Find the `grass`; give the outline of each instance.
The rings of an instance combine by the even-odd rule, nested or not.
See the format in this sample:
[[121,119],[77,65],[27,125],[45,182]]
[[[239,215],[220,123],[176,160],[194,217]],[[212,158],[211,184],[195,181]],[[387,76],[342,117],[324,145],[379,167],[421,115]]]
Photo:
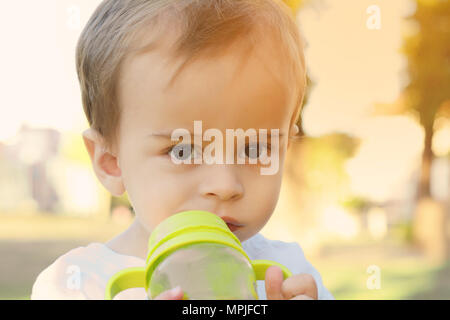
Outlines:
[[[373,242],[373,241],[358,240],[352,242],[340,243],[336,242],[323,248],[320,255],[308,259],[320,272],[324,283],[336,299],[450,299],[450,263],[434,264],[424,259],[420,253],[414,249],[396,241]],[[0,266],[0,299],[29,299],[32,285],[38,274],[59,256],[76,247],[95,241],[106,241],[126,228],[127,224],[97,219],[74,218],[44,215],[30,216],[0,216],[0,255],[2,259]],[[366,283],[371,274],[366,271],[371,264],[380,267],[380,289],[368,289]]]
[[[424,258],[420,252],[413,248],[393,241],[385,241],[384,243],[342,244],[335,244],[324,249],[320,257],[311,259],[312,264],[319,270],[325,285],[333,294],[336,299],[435,299],[450,299],[450,261],[443,263],[432,262]],[[373,269],[368,270],[369,266],[376,266],[379,272],[379,288],[373,286],[371,280],[375,275]]]
[[[391,260],[393,261],[378,261],[377,265],[380,269],[380,284],[379,289],[375,288],[371,289],[367,286],[367,282],[373,274],[367,272],[368,263],[358,262],[348,263],[340,262],[330,266],[327,264],[316,264],[316,267],[320,269],[323,278],[328,289],[332,292],[336,299],[412,299],[443,298],[450,299],[450,293],[449,289],[435,290],[438,283],[436,278],[439,274],[441,270],[445,270],[446,277],[450,277],[450,267],[441,267],[433,266],[416,260],[404,261]],[[443,275],[438,278],[446,278]],[[434,292],[437,294],[429,294]]]
[[99,241],[105,241],[126,228],[126,222],[120,223],[100,218],[68,217],[49,214],[31,215],[10,215],[0,215],[0,240],[50,240],[66,240],[83,239]]
[[39,273],[53,262],[56,258],[74,248],[86,245],[92,242],[102,242],[106,241],[126,228],[126,222],[121,223],[99,219],[92,219],[46,215],[1,215],[0,220],[0,256],[2,257],[0,265],[0,299],[29,299],[32,286]]
[[4,263],[0,264],[0,299],[29,299],[32,285],[38,274],[49,265],[60,255],[77,246],[86,245],[86,241],[68,240],[60,240],[56,241],[46,240],[41,241],[35,240],[27,240],[23,241],[17,240],[0,240],[0,254]]

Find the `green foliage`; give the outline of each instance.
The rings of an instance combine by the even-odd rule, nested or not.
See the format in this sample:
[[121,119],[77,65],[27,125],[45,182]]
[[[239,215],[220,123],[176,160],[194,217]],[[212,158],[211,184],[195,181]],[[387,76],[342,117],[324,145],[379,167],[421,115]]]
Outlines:
[[297,12],[303,4],[306,1],[302,0],[282,0],[294,11],[292,12]]
[[412,109],[417,111],[420,117],[421,124],[425,127],[432,127],[437,111],[443,102],[450,98],[450,1],[444,0],[416,0],[417,7],[415,12],[406,19],[416,27],[416,33],[407,37],[404,42],[403,51],[406,56],[408,61],[407,70],[409,78],[409,83],[405,90],[407,101],[407,105]]
[[357,212],[361,212],[368,208],[370,204],[368,200],[362,197],[358,196],[349,196],[351,197],[347,197],[340,201],[340,205],[346,208],[355,210]]
[[399,223],[390,227],[390,231],[393,237],[396,238],[401,241],[408,243],[413,243],[413,226],[411,222],[407,221],[408,222]]
[[132,206],[129,199],[128,194],[126,191],[122,196],[118,197],[114,197],[114,195],[111,199],[111,208],[113,208],[119,206],[124,206],[132,209]]
[[359,143],[356,139],[347,135],[338,133],[334,133],[315,138],[308,137],[304,139],[303,145],[304,149],[303,156],[300,160],[305,182],[309,190],[322,193],[335,194],[340,198],[346,195],[348,190],[349,178],[345,168],[345,164],[349,157],[353,155]]

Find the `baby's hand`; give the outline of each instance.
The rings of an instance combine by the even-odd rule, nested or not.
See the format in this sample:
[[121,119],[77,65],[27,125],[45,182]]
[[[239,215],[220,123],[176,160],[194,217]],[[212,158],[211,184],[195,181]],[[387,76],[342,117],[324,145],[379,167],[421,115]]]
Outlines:
[[178,286],[172,289],[168,290],[167,290],[163,292],[153,299],[154,300],[182,300],[183,298],[183,291],[182,291],[180,286]]
[[282,270],[277,266],[271,266],[266,270],[265,279],[265,283],[266,295],[268,300],[317,300],[318,296],[318,292],[315,280],[310,274],[296,274],[284,280]]

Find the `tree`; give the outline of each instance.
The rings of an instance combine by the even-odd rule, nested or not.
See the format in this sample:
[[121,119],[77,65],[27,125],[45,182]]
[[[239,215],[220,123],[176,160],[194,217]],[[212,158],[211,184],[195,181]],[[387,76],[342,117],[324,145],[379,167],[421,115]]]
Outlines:
[[403,49],[407,59],[407,71],[409,78],[409,82],[405,89],[406,106],[417,114],[425,133],[420,180],[418,190],[418,199],[430,196],[430,176],[431,166],[434,156],[432,149],[433,129],[435,120],[440,111],[444,112],[445,104],[447,107],[450,96],[450,0],[415,0],[417,10],[407,18],[416,28],[417,32],[405,39]]
[[406,107],[416,113],[425,133],[421,172],[417,195],[417,205],[413,225],[413,237],[415,241],[424,251],[426,255],[433,259],[445,261],[449,254],[448,239],[446,233],[446,227],[448,217],[442,204],[432,199],[430,189],[431,167],[434,156],[432,147],[435,119],[449,106],[450,97],[450,0],[415,0],[416,10],[408,19],[416,28],[417,32],[405,39],[403,49],[407,59],[407,70],[409,78],[409,82],[404,91]]

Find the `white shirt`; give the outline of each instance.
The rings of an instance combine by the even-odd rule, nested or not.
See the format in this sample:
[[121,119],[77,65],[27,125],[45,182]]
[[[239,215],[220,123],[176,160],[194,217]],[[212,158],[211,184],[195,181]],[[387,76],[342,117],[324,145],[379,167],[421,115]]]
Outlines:
[[[39,274],[32,288],[31,299],[35,300],[86,299],[100,300],[104,299],[106,285],[110,277],[120,270],[130,267],[145,267],[145,260],[137,257],[120,254],[112,250],[103,243],[93,242],[88,245],[75,248],[61,256]],[[319,299],[334,299],[330,292],[324,287],[320,274],[306,259],[300,246],[294,242],[286,242],[268,239],[258,233],[240,244],[251,260],[260,259],[271,260],[286,266],[293,274],[306,273],[313,275],[317,285]],[[147,295],[144,288],[131,288],[117,294],[113,299],[134,299],[138,300],[147,299]],[[261,300],[266,300],[264,280],[257,280],[257,294]]]

